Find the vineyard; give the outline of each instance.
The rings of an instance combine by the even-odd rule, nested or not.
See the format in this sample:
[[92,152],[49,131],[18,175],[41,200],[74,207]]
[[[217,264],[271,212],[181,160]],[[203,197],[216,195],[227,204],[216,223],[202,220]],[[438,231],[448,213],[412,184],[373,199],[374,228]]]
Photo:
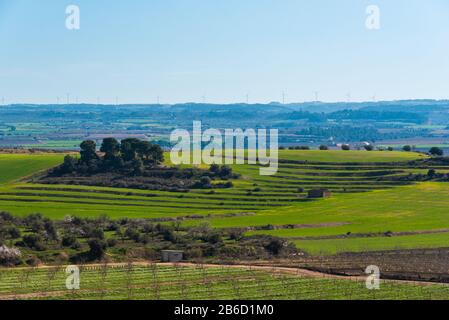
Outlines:
[[404,300],[417,299],[434,300],[449,299],[449,287],[445,285],[435,285],[407,282],[401,283],[382,280],[379,290],[368,290],[364,279],[341,279],[337,277],[311,276],[300,270],[296,271],[284,268],[270,268],[218,266],[191,265],[187,266],[179,265],[135,264],[105,265],[82,266],[80,270],[80,290],[67,290],[66,285],[67,275],[63,267],[46,268],[12,269],[0,270],[0,299],[108,299],[118,300],[122,299],[135,300],[201,300],[205,299],[226,300],[337,300],[381,300],[385,299]]

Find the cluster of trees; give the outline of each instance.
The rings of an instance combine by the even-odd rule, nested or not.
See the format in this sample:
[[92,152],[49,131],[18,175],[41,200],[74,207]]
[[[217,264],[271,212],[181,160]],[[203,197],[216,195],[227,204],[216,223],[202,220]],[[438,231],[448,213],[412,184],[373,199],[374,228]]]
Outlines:
[[[433,147],[427,152],[431,155],[436,157],[440,157],[444,156],[444,150],[438,147]],[[415,148],[414,146],[406,145],[402,147],[403,151],[410,152],[414,150]]]
[[325,139],[332,139],[336,141],[350,142],[359,141],[365,141],[374,142],[382,140],[401,139],[409,138],[419,136],[424,136],[429,135],[427,131],[419,129],[408,128],[404,128],[400,130],[388,132],[382,132],[372,125],[361,126],[339,125],[331,125],[327,124],[324,126],[317,126],[306,128],[296,132],[297,135],[314,138]]
[[78,159],[69,155],[65,157],[64,162],[59,168],[58,173],[62,174],[73,173],[93,173],[117,171],[120,172],[126,171],[135,175],[141,175],[145,170],[146,166],[155,167],[164,161],[164,156],[162,148],[158,145],[145,141],[133,138],[123,140],[120,142],[113,138],[107,138],[103,140],[100,151],[105,155],[101,157],[97,152],[97,147],[95,142],[90,140],[83,141],[80,146],[80,158]]
[[278,238],[261,236],[245,237],[243,229],[225,230],[212,228],[207,224],[201,224],[194,227],[182,227],[179,220],[163,223],[149,219],[126,219],[112,220],[105,216],[93,219],[67,216],[63,221],[52,221],[39,214],[35,214],[22,218],[13,217],[10,213],[0,213],[0,224],[6,231],[1,233],[0,242],[0,265],[14,265],[23,264],[36,265],[40,263],[82,263],[107,259],[107,250],[113,250],[115,256],[121,259],[131,256],[137,259],[160,259],[160,250],[175,249],[185,250],[187,259],[206,258],[236,258],[241,257],[257,259],[263,257],[267,258],[284,254],[288,254],[296,250],[293,246],[289,246],[284,240]]

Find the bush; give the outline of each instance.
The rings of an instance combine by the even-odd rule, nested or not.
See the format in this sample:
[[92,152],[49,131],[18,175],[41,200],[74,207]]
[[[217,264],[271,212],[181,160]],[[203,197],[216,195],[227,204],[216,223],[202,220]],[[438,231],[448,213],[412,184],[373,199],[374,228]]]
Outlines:
[[19,249],[14,248],[10,248],[4,245],[0,247],[0,265],[11,266],[17,265],[21,263],[21,253]]
[[372,145],[365,145],[364,147],[366,151],[373,151],[374,150],[374,146]]
[[347,151],[351,150],[350,145],[346,144],[343,144],[341,147],[342,150]]
[[21,233],[19,229],[16,227],[11,227],[7,229],[7,235],[8,235],[10,239],[19,239],[21,237]]
[[104,239],[104,232],[103,230],[99,228],[96,228],[91,230],[87,233],[87,237],[92,238],[94,238],[102,240]]
[[245,233],[241,230],[233,230],[231,231],[230,231],[229,235],[229,239],[232,240],[237,240],[237,241],[242,239],[244,234]]
[[104,240],[96,239],[92,239],[88,241],[88,244],[90,249],[88,253],[91,259],[95,260],[99,260],[103,259],[104,256],[107,248],[107,244]]
[[210,243],[213,244],[215,244],[223,242],[223,240],[221,234],[218,232],[214,232],[212,233],[207,235],[205,240]]
[[116,246],[117,244],[117,240],[113,238],[111,238],[107,240],[107,246],[111,248]]
[[64,236],[61,242],[62,246],[67,247],[71,247],[77,243],[77,238],[74,236]]
[[284,246],[284,241],[280,239],[272,239],[266,246],[265,244],[265,248],[270,254],[275,255],[279,255],[281,252]]
[[407,145],[403,146],[403,151],[407,152],[411,152],[412,151],[412,147],[410,145]]
[[125,237],[132,240],[136,242],[139,242],[140,238],[140,234],[136,227],[131,227],[127,229],[126,229],[125,233]]
[[34,249],[38,251],[42,251],[46,250],[46,248],[44,244],[41,236],[36,234],[32,234],[30,235],[26,235],[23,237],[23,241],[22,241],[25,247],[27,247],[31,249]]
[[329,150],[328,146],[324,145],[322,145],[319,147],[319,151],[320,150],[324,151]]

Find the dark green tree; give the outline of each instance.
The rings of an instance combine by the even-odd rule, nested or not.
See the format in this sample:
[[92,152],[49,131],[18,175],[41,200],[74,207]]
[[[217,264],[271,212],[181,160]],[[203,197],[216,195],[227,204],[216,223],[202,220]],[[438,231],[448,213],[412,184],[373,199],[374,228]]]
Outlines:
[[429,153],[433,156],[442,156],[444,155],[444,151],[441,148],[437,147],[432,147],[429,151]]
[[99,159],[96,153],[96,143],[91,140],[87,140],[82,142],[80,146],[81,150],[80,152],[81,158],[81,162],[88,163],[93,160]]
[[110,160],[115,159],[118,155],[120,151],[120,143],[114,138],[105,138],[102,143],[100,150],[101,152],[105,153],[105,158],[106,160]]
[[104,256],[107,248],[107,244],[104,240],[96,239],[92,239],[88,241],[89,249],[90,247],[89,255],[91,259],[96,260],[101,260]]
[[77,159],[69,155],[68,155],[64,157],[64,161],[61,168],[62,169],[64,173],[70,173],[76,171]]
[[412,151],[412,147],[410,145],[407,145],[403,146],[403,151],[407,152],[411,152]]
[[131,161],[137,158],[137,153],[141,141],[137,139],[133,138],[129,138],[121,141],[121,147],[120,149],[122,157],[124,161]]

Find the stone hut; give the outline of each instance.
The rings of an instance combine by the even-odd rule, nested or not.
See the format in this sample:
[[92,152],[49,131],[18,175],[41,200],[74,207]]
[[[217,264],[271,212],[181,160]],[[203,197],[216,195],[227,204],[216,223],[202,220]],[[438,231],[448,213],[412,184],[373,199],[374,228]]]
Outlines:
[[160,253],[162,253],[162,262],[169,262],[174,263],[182,261],[184,257],[184,252],[179,250],[164,250]]
[[325,198],[329,198],[332,196],[332,192],[330,190],[326,189],[315,189],[308,191],[308,198],[313,199]]

